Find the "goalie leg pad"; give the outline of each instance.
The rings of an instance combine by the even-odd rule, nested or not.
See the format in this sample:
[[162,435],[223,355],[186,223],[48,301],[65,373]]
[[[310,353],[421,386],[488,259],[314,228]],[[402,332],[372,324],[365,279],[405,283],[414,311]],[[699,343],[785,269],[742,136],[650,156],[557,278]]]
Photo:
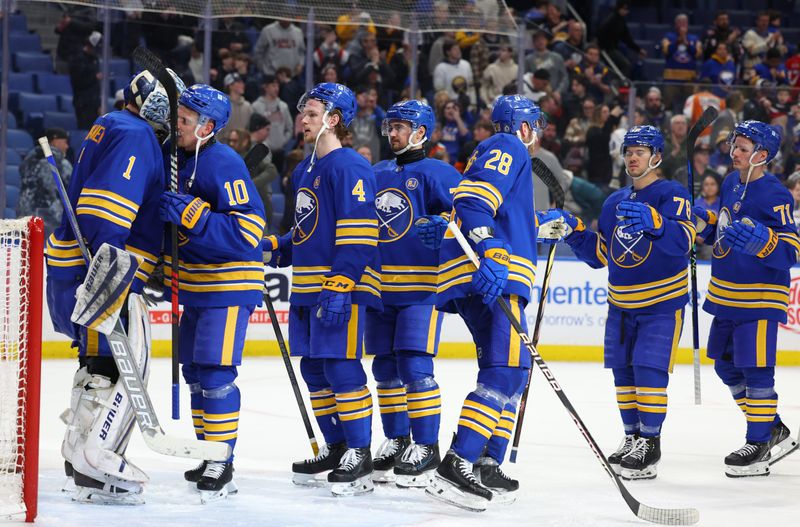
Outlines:
[[94,256],[82,286],[78,288],[76,303],[71,318],[72,322],[107,335],[111,333],[119,317],[139,263],[137,258],[123,250],[104,243]]

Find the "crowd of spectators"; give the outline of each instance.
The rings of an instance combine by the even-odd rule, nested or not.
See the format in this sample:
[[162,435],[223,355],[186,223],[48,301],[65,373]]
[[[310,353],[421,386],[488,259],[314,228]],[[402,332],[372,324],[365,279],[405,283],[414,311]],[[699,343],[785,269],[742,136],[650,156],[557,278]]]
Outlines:
[[[687,14],[677,14],[672,28],[647,47],[631,31],[631,1],[620,0],[589,28],[566,13],[558,0],[535,0],[514,14],[528,27],[524,63],[518,64],[517,39],[493,32],[499,21],[496,0],[474,0],[462,8],[482,16],[482,30],[446,30],[461,13],[452,12],[446,0],[417,1],[432,26],[442,30],[421,32],[416,96],[432,104],[437,118],[428,154],[463,169],[473,146],[493,133],[490,117],[492,101],[500,94],[517,92],[517,77],[522,66],[523,93],[541,106],[550,124],[542,133],[542,144],[563,176],[572,208],[591,222],[606,195],[627,182],[618,148],[627,127],[645,123],[662,129],[666,142],[661,176],[687,183],[686,139],[689,128],[709,104],[722,112],[715,126],[704,135],[693,157],[695,196],[713,205],[712,181],[729,171],[726,140],[735,121],[757,118],[783,128],[785,140],[781,154],[770,169],[783,177],[794,172],[800,152],[800,105],[795,103],[800,81],[800,53],[782,35],[781,12],[754,13],[753,27],[733,28],[727,12],[719,11],[706,31],[692,32]],[[313,41],[307,41],[305,25],[295,21],[230,17],[219,19],[212,38],[210,84],[230,95],[233,110],[229,124],[218,138],[245,155],[254,142],[264,142],[271,150],[270,167],[260,170],[262,197],[269,200],[273,186],[262,183],[279,179],[290,207],[291,182],[287,175],[303,147],[295,105],[304,91],[306,67],[313,68],[313,81],[343,82],[357,93],[358,111],[347,142],[374,163],[391,155],[380,135],[381,122],[388,106],[409,96],[410,48],[407,34],[399,29],[376,26],[365,6],[353,1],[333,25],[317,24]],[[203,78],[204,43],[195,18],[169,12],[155,13],[129,11],[116,20],[111,42],[115,55],[128,56],[135,46],[143,43],[167,59],[188,85]],[[77,115],[82,125],[92,121],[99,76],[86,65],[96,64],[96,28],[84,7],[75,6],[55,30],[61,35],[57,53],[60,67],[72,75]],[[663,74],[660,78],[643,79],[643,62],[663,59]],[[391,14],[390,22],[400,25],[400,12]],[[311,50],[312,63],[306,64],[306,48]],[[92,89],[82,90],[81,83],[91,81]]]

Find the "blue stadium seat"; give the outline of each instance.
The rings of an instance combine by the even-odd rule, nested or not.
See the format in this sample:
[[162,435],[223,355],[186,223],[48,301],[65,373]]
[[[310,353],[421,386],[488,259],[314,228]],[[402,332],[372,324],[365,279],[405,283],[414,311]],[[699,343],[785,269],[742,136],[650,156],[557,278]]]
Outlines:
[[282,195],[281,182],[282,177],[279,176],[279,177],[272,181],[271,185],[273,193],[273,195],[281,193]]
[[273,213],[278,213],[283,214],[285,206],[285,197],[283,193],[273,193],[272,197],[272,201]]
[[112,78],[119,78],[127,80],[130,78],[131,74],[130,67],[130,63],[127,59],[117,58],[112,58],[109,62],[109,68],[110,74]]
[[56,95],[44,95],[24,92],[19,94],[18,103],[18,107],[21,113],[25,115],[32,113],[42,113],[50,111],[58,111],[58,101]]
[[743,33],[754,26],[756,11],[743,10],[739,11],[728,11],[731,27],[739,27]]
[[658,81],[662,80],[665,63],[664,59],[646,59],[644,63],[643,74],[644,79],[650,81]]
[[36,73],[36,82],[39,94],[64,95],[72,95],[73,93],[71,82],[68,75],[62,75],[51,73]]
[[656,7],[649,6],[647,7],[633,7],[628,18],[630,20],[635,20],[640,23],[647,24],[656,24],[660,22],[659,17],[659,9]]
[[12,165],[16,166],[20,165],[22,160],[22,156],[14,149],[10,147],[6,147],[6,165]]
[[10,112],[8,112],[8,116],[7,127],[10,129],[17,128],[17,120],[14,114]]
[[41,39],[38,34],[18,33],[11,32],[9,35],[9,48],[12,53],[17,52],[32,52],[41,53]]
[[22,13],[12,14],[9,20],[10,33],[21,32],[28,32],[27,23],[25,14]]
[[3,217],[5,219],[15,219],[16,217],[16,213],[14,209],[6,208]]
[[[273,213],[270,224],[269,232],[273,234],[277,234],[282,220],[283,216],[282,214]],[[567,245],[565,244],[557,244],[560,245]]]
[[81,147],[84,140],[88,132],[85,130],[68,130],[69,140],[69,147],[71,151],[68,156],[73,164],[75,163],[80,152]]
[[34,81],[34,77],[32,73],[25,73],[9,72],[9,92],[35,92]]
[[65,130],[69,130],[77,128],[77,121],[74,112],[45,112],[43,118],[43,128],[48,129],[46,128],[57,127]]
[[18,204],[20,191],[19,187],[6,184],[6,205],[7,209],[13,209],[15,212]]
[[25,72],[53,72],[53,61],[51,55],[38,52],[18,52],[13,54],[14,60],[14,66],[16,71]]
[[13,148],[20,156],[24,157],[25,154],[33,148],[34,142],[29,133],[23,130],[9,129],[7,132],[7,148]]
[[71,95],[58,95],[59,103],[59,111],[64,112],[74,112],[73,100],[73,96]]
[[21,188],[21,181],[20,174],[18,166],[6,166],[5,175],[5,181],[7,186],[10,185]]

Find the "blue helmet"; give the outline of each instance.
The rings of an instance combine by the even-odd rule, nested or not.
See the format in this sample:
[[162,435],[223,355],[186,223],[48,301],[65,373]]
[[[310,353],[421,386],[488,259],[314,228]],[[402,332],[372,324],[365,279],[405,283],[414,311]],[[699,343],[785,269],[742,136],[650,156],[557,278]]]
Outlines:
[[620,150],[623,156],[627,147],[637,146],[648,147],[651,151],[651,155],[662,154],[664,150],[665,143],[661,131],[656,127],[648,125],[636,126],[629,129],[625,135]]
[[384,136],[389,136],[389,125],[391,120],[401,120],[409,122],[413,131],[415,131],[421,126],[425,126],[426,132],[425,137],[426,141],[430,136],[435,126],[435,116],[432,108],[427,104],[418,100],[406,100],[395,104],[389,108],[382,123],[382,132]]
[[766,163],[770,162],[777,154],[780,148],[782,137],[782,132],[780,127],[770,125],[760,121],[748,120],[738,123],[735,127],[728,140],[728,144],[733,144],[737,136],[741,135],[754,142],[754,151],[763,150],[767,150],[767,156]]
[[546,128],[547,122],[540,109],[536,104],[526,97],[519,95],[509,95],[507,96],[501,96],[496,99],[492,110],[492,114],[491,118],[497,132],[514,134],[521,129],[522,123],[527,122],[536,133]]
[[303,95],[297,105],[297,109],[302,113],[306,103],[309,99],[314,99],[323,103],[327,111],[330,112],[337,109],[341,112],[343,124],[348,127],[355,116],[357,109],[356,97],[352,91],[347,87],[341,84],[335,83],[320,83],[308,92]]
[[195,84],[185,90],[181,95],[178,103],[198,113],[200,116],[199,124],[203,124],[209,120],[214,120],[214,127],[212,133],[216,133],[226,125],[230,117],[231,111],[231,105],[227,95],[216,89],[208,85],[202,84]]
[[[169,130],[169,103],[166,91],[147,69],[134,74],[129,83],[123,88],[123,95],[125,103],[135,105],[139,110],[139,115],[155,126]],[[166,68],[174,79],[179,96],[186,89],[185,85],[173,70]]]

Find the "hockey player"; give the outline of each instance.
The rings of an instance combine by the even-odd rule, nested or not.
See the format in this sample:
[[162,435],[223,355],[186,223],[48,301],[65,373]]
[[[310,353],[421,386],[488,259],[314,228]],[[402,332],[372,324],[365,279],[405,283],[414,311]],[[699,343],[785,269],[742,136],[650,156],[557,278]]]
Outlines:
[[[179,100],[177,145],[179,150],[178,193],[165,192],[161,195],[159,212],[162,219],[179,226],[180,303],[185,307],[180,322],[180,350],[183,376],[190,389],[193,422],[198,439],[227,442],[233,451],[237,438],[241,394],[235,382],[241,362],[249,316],[261,302],[264,276],[261,258],[261,242],[266,224],[264,207],[241,157],[231,148],[216,141],[214,135],[225,126],[230,116],[231,106],[227,96],[210,86],[197,83],[184,91]],[[233,478],[233,455],[225,462],[207,461],[184,475],[187,480],[195,483],[203,502],[219,499],[237,491]]]
[[[162,242],[163,225],[158,216],[158,196],[151,190],[163,188],[165,180],[161,149],[155,132],[164,132],[169,126],[169,108],[166,92],[149,72],[135,74],[124,91],[125,109],[98,117],[83,142],[68,190],[68,196],[89,249],[94,255],[104,242],[138,256],[140,265],[130,289],[127,305],[120,316],[127,326],[131,347],[146,383],[149,360],[149,323],[141,292],[158,259]],[[79,352],[79,368],[74,377],[71,406],[61,417],[68,426],[62,446],[67,476],[74,476],[76,501],[131,504],[144,503],[140,494],[148,477],[124,456],[133,424],[133,409],[123,386],[116,384],[119,376],[106,336],[70,322],[77,288],[84,280],[87,270],[74,234],[64,213],[60,225],[47,241],[47,301],[54,328],[72,339]],[[181,90],[184,84],[176,77],[176,83]]]
[[[497,98],[492,113],[492,120],[498,133],[478,145],[468,161],[463,179],[454,192],[451,221],[456,221],[481,258],[480,266],[476,271],[450,232],[446,232],[441,242],[436,306],[438,310],[459,313],[469,329],[476,344],[479,370],[476,389],[468,394],[462,408],[454,441],[438,468],[426,492],[435,498],[469,510],[485,510],[491,499],[508,502],[513,501],[518,482],[506,476],[500,469],[513,429],[517,403],[525,384],[531,363],[530,356],[498,304],[497,299],[502,295],[524,327],[526,323],[523,312],[530,299],[536,263],[536,227],[534,219],[534,193],[530,158],[537,145],[538,134],[544,125],[540,109],[526,97],[513,95]],[[429,228],[437,228],[435,223],[429,221]]]
[[369,163],[352,149],[342,148],[341,143],[356,112],[355,96],[349,88],[336,83],[321,83],[305,94],[298,103],[306,144],[314,144],[314,152],[297,166],[291,177],[297,188],[294,225],[290,232],[278,239],[271,237],[265,241],[265,260],[271,265],[293,265],[292,292],[290,300],[289,335],[291,354],[301,357],[301,374],[308,387],[315,416],[327,443],[315,458],[293,463],[294,483],[301,485],[316,484],[315,475],[329,471],[327,478],[333,495],[346,496],[372,491],[373,464],[370,450],[372,402],[361,360],[366,308],[381,310],[378,240],[378,221],[375,211],[375,178]]
[[766,166],[777,155],[781,142],[781,135],[778,129],[760,121],[743,121],[736,126],[729,140],[733,170],[724,180],[720,193],[720,211],[718,217],[711,212],[695,207],[700,237],[714,240],[711,279],[703,309],[715,316],[710,329],[707,356],[715,360],[715,372],[729,388],[736,403],[745,415],[747,427],[745,445],[725,458],[725,474],[732,477],[768,475],[770,464],[790,452],[796,444],[777,412],[778,397],[774,388],[777,330],[779,323],[786,323],[789,298],[790,269],[796,262],[800,244],[793,221],[793,198],[776,177],[766,171]]
[[413,227],[416,218],[433,214],[439,222],[446,221],[437,215],[452,209],[452,192],[459,185],[460,175],[450,164],[425,157],[424,146],[435,126],[435,116],[431,107],[415,99],[393,104],[382,123],[382,132],[389,140],[395,159],[381,162],[373,167],[377,183],[376,208],[379,224],[379,244],[382,271],[381,290],[384,312],[367,312],[365,335],[365,352],[376,356],[372,363],[385,439],[373,461],[373,482],[393,482],[402,487],[425,487],[440,461],[438,443],[441,402],[439,388],[433,376],[433,359],[437,352],[443,314],[435,309],[438,251],[426,248]]
[[651,479],[656,477],[660,454],[660,436],[667,409],[667,386],[683,324],[684,307],[688,300],[688,254],[696,233],[691,217],[690,197],[687,189],[676,182],[660,179],[655,171],[662,161],[664,140],[659,130],[651,126],[638,126],[627,131],[620,148],[627,172],[634,185],[617,190],[607,198],[602,207],[597,232],[586,229],[582,221],[566,211],[561,211],[561,217],[540,225],[539,240],[553,242],[563,236],[578,258],[595,268],[608,267],[608,313],[605,332],[604,366],[612,370],[625,436],[618,450],[607,458],[613,469],[625,479]]

